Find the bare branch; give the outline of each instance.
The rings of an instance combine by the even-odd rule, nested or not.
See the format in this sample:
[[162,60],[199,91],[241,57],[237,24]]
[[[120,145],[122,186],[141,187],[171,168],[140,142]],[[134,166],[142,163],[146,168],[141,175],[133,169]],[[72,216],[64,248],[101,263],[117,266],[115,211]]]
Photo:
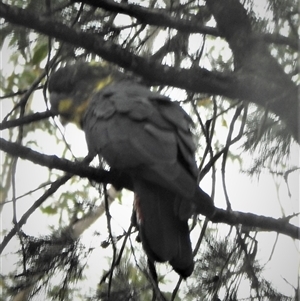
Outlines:
[[0,246],[0,254],[1,254],[8,243],[22,226],[27,222],[27,220],[34,211],[50,196],[60,187],[68,181],[71,177],[71,175],[66,175],[52,183],[51,187],[29,208],[11,230],[4,238]]
[[[145,24],[157,26],[173,28],[179,31],[189,33],[196,33],[207,34],[213,36],[223,36],[217,28],[202,25],[200,20],[198,20],[196,15],[192,18],[185,19],[176,17],[174,17],[168,12],[162,9],[155,9],[145,8],[139,5],[134,4],[120,3],[114,1],[104,0],[100,1],[94,0],[82,0],[77,2],[86,3],[91,5],[97,7],[113,12],[118,13],[123,13],[135,18],[142,23]],[[256,37],[263,40],[268,43],[273,43],[283,45],[287,45],[291,47],[296,50],[298,49],[298,41],[278,34],[256,34]]]
[[128,177],[124,177],[124,174],[121,175],[121,173],[112,171],[109,172],[102,169],[87,166],[85,162],[73,162],[66,159],[60,158],[54,155],[51,156],[42,154],[31,149],[15,143],[9,142],[1,138],[0,139],[0,149],[4,151],[13,156],[28,160],[36,164],[47,167],[51,169],[55,168],[69,173],[75,175],[82,177],[86,177],[91,180],[101,183],[110,183],[117,187],[132,189],[131,181]]
[[1,123],[0,124],[0,130],[8,129],[11,128],[19,126],[28,124],[33,122],[38,121],[49,118],[50,117],[54,117],[55,115],[50,111],[47,111],[43,112],[39,112],[25,116],[24,117],[12,120],[5,121]]
[[85,0],[83,1],[75,1],[86,3],[96,7],[102,8],[112,12],[123,13],[135,18],[141,22],[150,25],[173,28],[183,32],[192,33],[201,33],[216,36],[220,35],[217,29],[212,27],[205,26],[199,22],[196,17],[192,19],[186,19],[174,17],[168,12],[162,9],[155,9],[145,8],[139,5],[133,4],[120,3],[113,1],[104,0],[100,1],[90,0]]
[[[190,91],[222,95],[233,99],[237,98],[246,100],[263,106],[267,106],[287,124],[295,140],[299,141],[298,113],[295,109],[298,105],[298,89],[277,63],[270,55],[262,41],[257,39],[254,34],[247,36],[247,31],[241,31],[253,44],[249,45],[250,41],[245,44],[240,52],[235,50],[239,50],[241,46],[230,43],[237,61],[247,62],[247,68],[239,68],[236,72],[226,73],[208,70],[204,68],[196,67],[189,69],[183,69],[165,66],[134,54],[118,45],[106,40],[100,36],[84,32],[71,28],[52,18],[34,14],[29,10],[11,6],[0,3],[0,17],[15,24],[25,26],[47,35],[64,41],[85,49],[100,56],[104,59],[117,64],[127,70],[132,71],[154,84],[168,85],[181,88]],[[231,10],[228,6],[224,11],[229,14],[226,19],[231,20]],[[226,38],[231,42],[230,33],[224,32]],[[214,5],[218,6],[221,2],[217,1]],[[222,15],[220,19],[225,19]]]
[[[296,50],[299,48],[298,44],[297,39],[293,39],[277,34],[271,34],[265,33],[262,38],[267,43],[273,43],[279,45],[288,46]],[[256,38],[261,38],[256,34],[254,35],[258,37]]]
[[300,239],[300,228],[289,223],[287,219],[279,218],[277,219],[269,217],[258,215],[251,213],[247,213],[236,211],[229,211],[217,208],[215,216],[212,218],[212,222],[216,223],[220,222],[225,223],[231,225],[238,225],[249,226],[251,227],[255,225],[257,227],[262,231],[273,231],[290,236],[292,238],[296,239]]
[[[31,161],[34,163],[51,168],[56,168],[82,177],[86,177],[100,183],[110,183],[118,188],[127,188],[132,190],[132,184],[129,177],[119,172],[113,171],[108,172],[104,170],[86,166],[86,163],[79,162],[78,164],[65,159],[60,159],[56,156],[50,156],[41,154],[26,147],[10,142],[3,140],[5,139],[0,138],[0,149],[8,153],[13,156],[17,156]],[[299,239],[299,228],[291,224],[285,219],[275,219],[270,217],[260,216],[250,213],[246,213],[235,211],[227,211],[222,209],[216,208],[216,212],[212,219],[215,223],[220,222],[232,225],[236,225],[240,224],[242,225],[261,228],[267,231],[275,231],[289,236],[296,239]],[[199,214],[202,214],[203,209],[200,201],[195,211]]]

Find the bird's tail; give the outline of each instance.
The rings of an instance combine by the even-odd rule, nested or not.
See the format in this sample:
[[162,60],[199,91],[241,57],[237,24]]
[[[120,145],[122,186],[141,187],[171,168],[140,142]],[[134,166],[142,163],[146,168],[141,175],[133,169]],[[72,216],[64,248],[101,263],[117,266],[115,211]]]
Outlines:
[[176,213],[175,204],[175,195],[156,185],[148,182],[140,181],[135,181],[135,206],[137,217],[137,221],[139,228],[140,237],[142,241],[143,247],[149,258],[153,261],[164,262],[168,261],[177,273],[186,278],[192,273],[194,266],[193,257],[189,233],[188,221],[180,219]]

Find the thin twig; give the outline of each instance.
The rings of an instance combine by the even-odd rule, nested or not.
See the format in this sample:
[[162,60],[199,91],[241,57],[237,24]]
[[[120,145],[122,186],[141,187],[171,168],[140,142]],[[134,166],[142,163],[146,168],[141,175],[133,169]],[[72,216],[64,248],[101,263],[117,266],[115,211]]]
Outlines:
[[33,122],[39,121],[44,119],[48,119],[49,117],[53,117],[56,115],[52,112],[47,110],[48,111],[34,113],[17,119],[12,120],[4,121],[1,123],[0,124],[0,130],[3,130],[32,123]]
[[9,242],[14,236],[17,232],[27,221],[27,220],[30,216],[44,201],[54,193],[64,184],[70,179],[72,175],[67,174],[57,180],[51,184],[50,188],[36,201],[34,203],[23,215],[7,235],[5,235],[3,240],[1,244],[0,245],[0,254],[1,254],[6,246]]

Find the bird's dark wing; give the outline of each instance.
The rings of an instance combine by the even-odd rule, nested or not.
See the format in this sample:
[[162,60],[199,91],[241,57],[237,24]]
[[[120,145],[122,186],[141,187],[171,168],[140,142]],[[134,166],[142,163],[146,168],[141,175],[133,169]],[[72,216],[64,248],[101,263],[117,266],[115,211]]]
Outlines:
[[89,148],[96,153],[100,153],[113,168],[130,170],[146,180],[159,184],[187,199],[193,197],[196,187],[196,165],[194,159],[194,145],[189,128],[190,124],[190,119],[177,103],[172,102],[167,98],[152,92],[142,86],[125,82],[121,82],[109,86],[95,95],[86,113],[83,125]]

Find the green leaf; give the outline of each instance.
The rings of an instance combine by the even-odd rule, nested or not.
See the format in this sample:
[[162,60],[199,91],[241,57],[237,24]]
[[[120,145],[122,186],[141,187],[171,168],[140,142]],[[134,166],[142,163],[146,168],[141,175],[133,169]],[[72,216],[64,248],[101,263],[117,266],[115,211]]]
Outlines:
[[35,48],[32,60],[32,64],[34,65],[38,65],[43,59],[45,59],[48,53],[48,44],[44,44],[46,43],[39,45]]
[[41,211],[46,214],[53,215],[57,213],[57,207],[54,207],[51,205],[48,206],[43,208],[44,207],[41,207]]

